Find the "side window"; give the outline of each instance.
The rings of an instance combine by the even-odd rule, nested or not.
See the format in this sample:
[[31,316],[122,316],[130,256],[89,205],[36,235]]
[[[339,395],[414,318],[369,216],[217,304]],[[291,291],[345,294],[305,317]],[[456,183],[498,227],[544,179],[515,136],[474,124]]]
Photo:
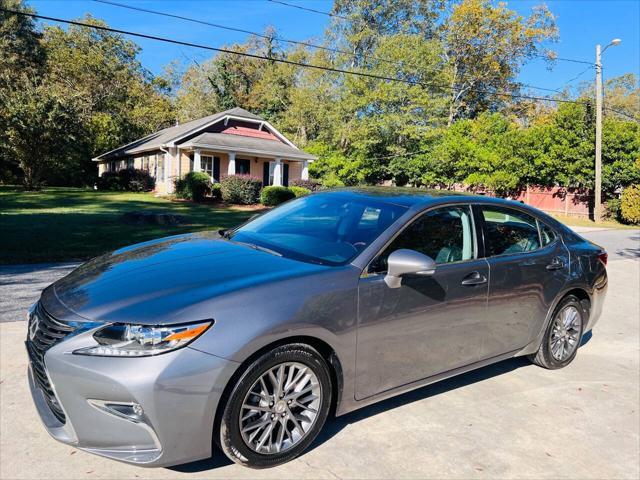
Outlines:
[[536,219],[522,212],[507,208],[497,207],[490,207],[484,206],[482,209],[486,230],[485,235],[485,247],[487,256],[493,256],[507,254],[528,252],[540,248],[540,243]]
[[387,270],[387,259],[392,252],[399,249],[411,249],[427,255],[432,258],[439,264],[468,260],[474,258],[473,224],[471,218],[471,212],[469,206],[451,206],[437,209],[427,212],[412,223],[373,261],[369,269],[370,272],[383,272]]
[[542,245],[543,247],[551,243],[555,240],[556,236],[555,232],[549,227],[541,222],[537,222],[540,228],[540,234]]

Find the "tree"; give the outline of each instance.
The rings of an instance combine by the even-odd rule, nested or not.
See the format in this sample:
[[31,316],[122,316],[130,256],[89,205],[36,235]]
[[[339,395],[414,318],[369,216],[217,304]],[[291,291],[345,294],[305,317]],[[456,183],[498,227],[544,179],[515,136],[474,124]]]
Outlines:
[[16,88],[4,90],[0,93],[7,120],[6,134],[9,152],[17,161],[24,175],[23,182],[26,189],[31,190],[39,188],[44,180],[53,173],[54,169],[60,167],[60,162],[75,149],[75,143],[82,138],[82,127],[78,122],[78,112],[72,102],[66,102],[52,93],[46,84],[31,80],[25,80]]
[[450,15],[442,25],[446,56],[450,70],[450,83],[451,92],[448,122],[450,126],[456,118],[471,118],[488,109],[494,110],[504,104],[506,98],[494,95],[496,92],[517,93],[519,87],[515,79],[523,63],[534,56],[543,53],[542,43],[557,38],[557,30],[553,16],[545,6],[535,7],[529,17],[525,19],[508,9],[505,3],[496,4],[488,0],[463,0],[454,5]]
[[[35,27],[34,21],[29,17],[6,12],[0,10],[0,95],[5,102],[9,101],[9,95],[21,88],[14,88],[26,78],[38,78],[42,73],[46,58],[45,52],[40,43],[40,36]],[[7,134],[9,127],[9,111],[5,108],[0,108],[0,182],[6,181],[13,182],[15,177],[19,174],[19,164],[11,155]],[[21,0],[0,0],[0,7],[9,9],[27,12],[33,11],[25,6]]]

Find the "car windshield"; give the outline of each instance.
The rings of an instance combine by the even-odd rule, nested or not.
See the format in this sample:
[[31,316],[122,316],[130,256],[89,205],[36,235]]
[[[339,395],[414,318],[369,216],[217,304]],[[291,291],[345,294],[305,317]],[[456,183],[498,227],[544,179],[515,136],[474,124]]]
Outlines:
[[346,264],[365,248],[408,209],[403,206],[386,202],[335,194],[316,194],[303,197],[276,208],[235,230],[228,236],[230,240],[270,251],[276,254],[302,261],[333,266]]

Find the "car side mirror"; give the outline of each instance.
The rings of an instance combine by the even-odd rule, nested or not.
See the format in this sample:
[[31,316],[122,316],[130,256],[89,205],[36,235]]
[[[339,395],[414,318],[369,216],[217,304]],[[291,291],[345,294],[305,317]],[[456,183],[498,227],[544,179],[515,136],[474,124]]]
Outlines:
[[402,276],[411,274],[418,275],[433,275],[436,269],[436,263],[431,257],[410,249],[400,249],[391,253],[387,260],[388,267],[387,274],[384,279],[385,283],[391,288],[399,288],[401,285]]

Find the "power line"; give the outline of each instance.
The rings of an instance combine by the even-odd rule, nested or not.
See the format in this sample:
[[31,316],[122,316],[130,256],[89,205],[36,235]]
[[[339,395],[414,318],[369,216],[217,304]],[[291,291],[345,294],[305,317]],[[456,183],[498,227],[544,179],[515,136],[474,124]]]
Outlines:
[[303,41],[289,39],[279,36],[272,36],[236,27],[227,26],[184,16],[120,3],[107,0],[92,0],[95,2],[132,10],[147,13],[178,19],[189,22],[201,24],[220,29],[242,33],[269,40],[275,40],[286,43],[304,46],[311,48],[347,55],[353,57],[369,58],[375,60],[388,63],[399,66],[403,66],[402,62],[382,58],[367,54],[362,54],[356,53]]
[[637,117],[620,110],[614,109],[609,107],[603,106],[603,109],[617,114],[628,118],[635,121],[635,122],[640,123],[640,119]]
[[560,87],[557,89],[560,90],[562,89],[579,78],[594,67],[594,65],[591,65],[566,82]]
[[[287,43],[299,45],[347,55],[353,57],[360,57],[366,59],[370,59],[391,64],[403,68],[407,65],[416,68],[421,68],[414,64],[407,62],[398,61],[382,58],[368,54],[360,54],[315,44],[303,41],[293,40],[278,36],[271,36],[244,29],[217,24],[206,21],[169,13],[120,3],[108,0],[93,0],[94,2],[101,3],[145,13],[148,13],[205,25],[225,30],[243,33],[270,40],[275,40]],[[521,86],[542,91],[547,91],[557,93],[562,93],[557,90],[521,83]]]
[[[135,32],[70,20],[8,9],[0,8],[0,11],[29,17],[99,30],[174,44],[203,49],[216,52],[279,63],[325,71],[380,80],[398,82],[418,86],[439,88],[443,90],[459,91],[459,89],[446,85],[423,82],[394,77],[389,77],[365,72],[342,69],[295,61],[263,55],[237,51],[216,47]],[[524,95],[478,89],[471,89],[467,91],[511,98],[517,98],[538,101],[549,101],[563,103],[583,104],[581,101]]]
[[344,20],[351,20],[348,18],[331,12],[327,12],[307,7],[304,7],[300,5],[292,4],[283,1],[277,0],[266,0],[269,2],[278,4],[289,7],[307,11],[310,12]]
[[[350,18],[342,16],[329,12],[322,11],[294,4],[289,3],[279,0],[266,0],[269,2],[279,4],[285,6],[302,10],[335,18],[339,18],[343,20],[351,20]],[[533,56],[549,60],[570,62],[582,64],[595,65],[594,62],[587,61],[583,60],[560,57],[555,57],[543,54],[534,54]]]

